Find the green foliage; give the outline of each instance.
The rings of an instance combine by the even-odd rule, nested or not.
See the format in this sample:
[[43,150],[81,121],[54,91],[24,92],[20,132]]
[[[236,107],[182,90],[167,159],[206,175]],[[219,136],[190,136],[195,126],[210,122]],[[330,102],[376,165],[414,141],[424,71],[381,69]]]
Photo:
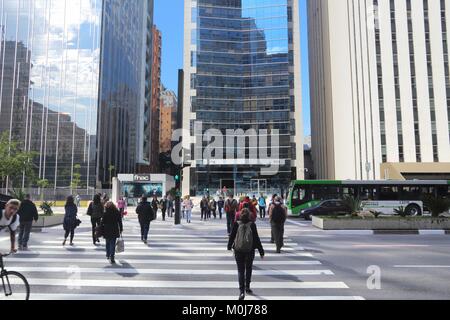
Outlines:
[[396,209],[394,209],[394,213],[399,216],[402,217],[406,217],[407,215],[406,211],[404,207],[400,207]]
[[346,195],[345,197],[344,195],[343,201],[344,203],[350,211],[351,215],[353,216],[357,216],[358,213],[362,211],[362,201],[357,197],[355,197],[351,195]]
[[433,217],[438,217],[442,214],[446,212],[450,209],[450,199],[441,198],[437,198],[433,196],[426,196],[424,200],[424,204],[430,211]]
[[24,174],[27,178],[28,182],[32,182],[35,176],[33,166],[33,160],[38,154],[34,152],[25,152],[21,150],[18,142],[14,141],[10,141],[7,131],[0,136],[0,180],[5,181],[8,176],[13,186],[16,185],[21,181]]
[[374,210],[370,210],[370,211],[374,216],[376,218],[380,217],[380,216],[384,214],[381,212],[376,211]]
[[73,177],[72,176],[71,188],[73,189],[77,189],[80,187],[81,183],[81,175],[80,171],[81,169],[81,165],[78,164],[74,166]]
[[52,216],[54,214],[52,208],[55,204],[54,202],[50,202],[44,201],[40,206],[40,208],[44,211],[44,215],[48,216]]
[[9,190],[9,193],[13,198],[18,200],[22,202],[24,200],[25,200],[26,193],[21,189],[15,189],[13,188]]

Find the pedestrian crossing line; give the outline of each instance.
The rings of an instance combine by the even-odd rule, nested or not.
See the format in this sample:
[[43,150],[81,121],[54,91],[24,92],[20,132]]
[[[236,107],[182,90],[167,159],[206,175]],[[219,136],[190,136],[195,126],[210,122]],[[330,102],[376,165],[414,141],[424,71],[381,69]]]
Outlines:
[[[149,240],[150,245],[181,246],[194,246],[198,245],[207,246],[219,246],[221,245],[226,247],[228,243],[227,241],[217,242],[173,242],[171,241],[167,242],[157,241],[153,241]],[[142,241],[133,239],[134,240],[128,240],[124,237],[126,244],[133,245],[146,245]],[[92,241],[77,241],[74,238],[74,243],[77,245],[93,245]],[[61,241],[43,241],[42,243],[46,245],[61,245]],[[294,247],[299,248],[298,244],[291,242],[286,242],[285,247]],[[263,244],[264,247],[269,246],[275,246],[275,244]]]
[[[136,300],[147,301],[231,301],[236,300],[236,296],[218,296],[210,295],[206,296],[186,295],[130,295],[108,294],[96,295],[98,294],[30,294],[30,300],[46,301],[67,300],[93,300],[116,301]],[[285,301],[327,301],[366,300],[360,296],[262,296],[246,296],[246,301],[274,301],[278,300]]]
[[[227,251],[225,246],[221,247],[199,247],[185,246],[187,247],[181,246],[176,247],[156,246],[150,246],[149,247],[145,246],[137,247],[138,246],[133,246],[132,250],[137,250],[141,251],[145,250],[150,251],[156,251],[160,250],[167,251],[221,251],[225,252]],[[60,249],[62,246],[40,245],[34,245],[33,248],[36,249]],[[91,250],[96,247],[90,246],[73,246],[73,251],[80,250]],[[295,248],[285,248],[282,250],[289,252],[294,252],[298,250]],[[98,249],[103,247],[97,247]],[[272,250],[276,250],[273,247]],[[71,251],[72,249],[67,250]]]
[[[42,272],[73,273],[71,272],[75,271],[81,274],[86,273],[95,273],[128,274],[141,275],[145,274],[150,275],[221,275],[230,276],[228,275],[236,276],[236,270],[204,270],[198,269],[194,270],[182,269],[156,269],[134,268],[88,268],[58,267],[36,267],[15,267],[13,271],[22,272],[27,272],[31,273]],[[330,270],[253,270],[253,276],[305,276],[334,275],[334,273]]]
[[[236,262],[232,259],[224,260],[170,260],[148,259],[118,259],[116,256],[116,262],[119,264],[150,264],[154,265],[158,264],[163,265],[225,265],[236,266]],[[70,265],[77,263],[102,264],[106,263],[106,259],[78,258],[75,260],[72,258],[33,258],[30,260],[25,258],[18,258],[8,257],[8,263],[26,263],[66,263]],[[301,265],[309,266],[313,265],[318,266],[323,264],[320,261],[308,260],[295,260],[279,261],[259,260],[259,259],[254,262],[254,266],[303,266]]]
[[[118,254],[116,257],[135,256],[157,256],[180,257],[227,257],[229,258],[233,256],[233,253],[225,251],[221,253],[211,253],[207,252],[201,253],[194,253],[185,251],[181,252],[172,251],[172,252],[163,251],[159,252],[153,251],[148,251],[142,252],[126,250],[125,253]],[[103,250],[99,250],[87,251],[83,249],[81,250],[73,250],[67,249],[65,250],[29,251],[22,251],[16,255],[18,256],[55,255],[67,255],[69,252],[73,255],[98,255],[106,252]],[[295,256],[300,257],[313,257],[311,253],[306,253],[300,252],[293,254],[285,253],[280,256],[289,257]],[[271,252],[266,252],[269,254]]]
[[[117,280],[107,279],[103,280],[85,279],[62,279],[36,278],[28,277],[27,280],[31,286],[70,287],[88,287],[143,288],[185,289],[236,289],[236,281],[154,281],[132,280]],[[290,281],[270,281],[266,282],[256,282],[251,284],[253,289],[350,289],[344,282],[329,282],[325,281],[319,282],[310,282],[302,281],[298,282]]]
[[[216,239],[229,240],[227,235],[220,236],[222,235],[213,235],[197,234],[199,235],[187,234],[180,235],[178,234],[152,234],[150,230],[149,239],[158,238],[169,238],[196,239],[201,240]],[[130,232],[129,234],[125,229],[124,235],[123,233],[124,238],[136,238],[140,239],[142,235]],[[85,238],[92,239],[92,233],[75,233],[75,239],[80,238]],[[260,236],[261,240],[270,240],[271,236]],[[289,239],[285,239],[285,241],[293,241]]]

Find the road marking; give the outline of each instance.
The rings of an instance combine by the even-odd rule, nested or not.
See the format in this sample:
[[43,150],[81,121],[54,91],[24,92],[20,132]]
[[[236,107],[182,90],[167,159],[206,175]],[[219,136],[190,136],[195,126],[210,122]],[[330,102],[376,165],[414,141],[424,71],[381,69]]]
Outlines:
[[[235,261],[231,259],[225,260],[169,260],[147,259],[121,259],[116,257],[116,263],[127,265],[130,264],[148,264],[189,265],[236,265]],[[13,262],[21,263],[21,267],[25,263],[66,263],[69,265],[78,263],[103,264],[107,263],[105,259],[91,259],[75,258],[32,258],[30,261],[27,257],[17,258],[8,257],[8,263]],[[298,260],[276,261],[260,260],[258,259],[254,261],[254,266],[265,265],[275,266],[286,265],[294,266],[299,265],[322,265],[321,261],[307,260]]]
[[394,268],[450,268],[450,265],[395,265]]
[[[178,234],[170,235],[172,234],[152,234],[150,229],[149,238],[149,239],[156,238],[169,238],[196,239],[201,240],[216,239],[220,239],[224,240],[224,239],[228,241],[228,237],[227,235],[221,236],[216,235],[212,235],[196,234],[198,235],[190,234],[186,234],[182,235]],[[90,239],[92,239],[92,233],[76,233],[75,235],[75,239],[78,237],[86,237]],[[141,234],[129,234],[128,235],[126,231],[124,233],[124,237],[137,238],[141,238]],[[265,239],[269,239],[272,238],[268,235],[269,236],[260,236],[261,240]],[[171,230],[167,230],[165,231],[169,231]]]
[[[149,247],[144,246],[140,247],[133,246],[132,250],[136,250],[143,251],[143,250],[150,251],[159,251],[157,250],[166,251],[220,251],[227,252],[226,246],[218,247],[193,247],[189,246],[185,247],[181,246],[176,247],[154,246],[150,245]],[[40,245],[34,245],[32,249],[60,249],[62,246]],[[72,247],[74,252],[78,249],[86,250],[90,250],[96,248],[93,246],[76,246],[76,245]],[[295,248],[282,248],[283,251],[293,252],[298,250]],[[103,247],[96,247],[99,248],[105,248]],[[273,247],[272,250],[276,250]],[[302,251],[301,249],[297,251]],[[126,248],[126,241],[125,246]]]
[[[159,252],[151,251],[141,252],[137,252],[126,250],[125,253],[119,254],[115,257],[136,256],[158,256],[181,257],[183,256],[188,257],[233,257],[233,252],[213,253],[202,253],[180,252]],[[104,250],[84,251],[86,250],[72,250],[50,251],[40,251],[36,252],[30,251],[23,251],[17,254],[18,256],[49,255],[66,255],[70,253],[74,255],[97,255],[104,254]],[[285,253],[278,257],[290,257],[294,256],[305,257],[312,257],[312,253],[303,253],[302,252],[293,254]]]
[[394,248],[413,247],[411,248],[418,247],[430,247],[430,245],[422,245],[404,244],[362,244],[358,244],[356,245],[352,245],[353,247],[364,248],[378,248],[376,247],[385,248]]
[[[221,242],[201,242],[203,241],[195,242],[173,242],[151,241],[151,239],[148,241],[150,246],[194,246],[198,245],[207,246],[227,246],[228,242],[225,241]],[[146,246],[142,241],[134,240],[127,240],[125,237],[124,239],[127,245],[135,245]],[[90,245],[94,248],[92,241],[76,241],[76,238],[73,242],[77,245]],[[62,241],[44,241],[41,243],[50,245],[54,244],[61,245]],[[286,246],[299,246],[291,241],[290,241],[285,241]],[[275,246],[275,244],[265,243],[264,246]]]
[[[52,301],[59,300],[98,300],[115,301],[138,300],[150,301],[154,300],[165,301],[175,301],[179,300],[186,301],[211,301],[215,300],[224,301],[229,301],[236,300],[237,296],[218,296],[210,295],[206,296],[184,295],[130,295],[108,294],[97,295],[95,294],[30,294],[30,300]],[[340,301],[349,300],[366,300],[360,296],[300,296],[246,296],[246,301],[260,301],[264,300],[271,301],[279,300],[286,301],[299,301],[304,300],[306,301],[311,300],[319,301],[334,300]]]
[[[71,279],[48,279],[32,278],[28,277],[27,279],[30,285],[35,286],[60,286],[83,287],[98,287],[131,288],[168,288],[213,289],[236,289],[236,281],[153,281],[131,280],[115,280],[107,279],[103,280]],[[285,281],[283,282],[256,282],[252,284],[252,289],[350,289],[344,282],[301,282]]]
[[419,234],[422,235],[446,235],[446,231],[444,230],[419,230]]
[[[234,275],[238,274],[236,270],[220,270],[216,269],[212,270],[204,270],[198,269],[194,270],[180,269],[155,269],[106,267],[104,268],[76,268],[76,271],[82,273],[102,273],[125,274],[133,274],[137,275],[141,274],[162,275]],[[253,270],[253,276],[307,276],[330,275],[335,275],[331,270],[281,270]],[[72,272],[73,268],[67,267],[15,267],[13,271],[22,272],[54,272],[63,273]]]

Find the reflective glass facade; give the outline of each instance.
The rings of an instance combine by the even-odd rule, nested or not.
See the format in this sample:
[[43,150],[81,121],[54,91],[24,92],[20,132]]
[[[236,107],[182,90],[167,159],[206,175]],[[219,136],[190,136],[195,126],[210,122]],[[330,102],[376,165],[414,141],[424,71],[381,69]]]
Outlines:
[[[291,143],[291,136],[295,135],[295,121],[291,119],[291,112],[295,112],[294,59],[294,39],[292,15],[293,0],[200,0],[191,2],[192,11],[191,16],[192,29],[191,34],[191,71],[191,90],[196,93],[191,96],[191,111],[196,114],[196,121],[203,121],[203,132],[211,128],[220,129],[225,135],[226,129],[249,129],[264,130],[278,129],[280,133],[280,159],[286,162],[281,166],[279,174],[272,176],[260,176],[260,166],[226,165],[205,165],[198,162],[191,172],[191,184],[195,185],[199,192],[207,188],[214,189],[221,187],[221,181],[233,180],[237,189],[247,190],[252,188],[252,180],[262,179],[275,188],[289,185],[292,175],[291,160],[295,160],[295,145]],[[247,144],[245,152],[248,157],[251,146]]]
[[[146,61],[148,29],[153,23],[153,0],[0,0],[0,132],[8,132],[12,140],[19,141],[24,150],[35,151],[40,155],[35,160],[36,174],[40,179],[47,179],[53,188],[68,188],[73,181],[74,173],[81,173],[81,188],[109,185],[109,165],[115,166],[112,174],[134,172],[136,164],[142,157],[145,137],[143,133],[144,121],[145,89],[152,84],[146,78]],[[23,185],[28,184],[25,178]]]
[[23,149],[38,152],[39,156],[36,160],[35,164],[38,177],[47,179],[53,187],[67,187],[71,185],[74,167],[81,165],[82,186],[95,186],[96,180],[95,145],[96,141],[100,46],[101,15],[102,5],[101,0],[0,0],[0,81],[0,132],[9,132],[12,139],[20,142]]

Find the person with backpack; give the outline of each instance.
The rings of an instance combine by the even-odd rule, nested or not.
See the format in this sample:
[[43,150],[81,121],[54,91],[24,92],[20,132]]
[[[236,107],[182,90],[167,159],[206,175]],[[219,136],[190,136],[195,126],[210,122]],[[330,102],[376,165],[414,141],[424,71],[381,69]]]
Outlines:
[[237,201],[231,193],[228,198],[225,202],[225,207],[224,209],[226,214],[227,224],[227,232],[229,236],[230,236],[238,207],[239,205]]
[[73,246],[74,244],[73,242],[75,230],[77,226],[77,215],[78,209],[75,203],[74,197],[73,196],[69,196],[66,201],[65,208],[65,214],[63,223],[63,227],[65,231],[65,233],[64,240],[62,245],[65,246],[67,239],[70,233],[70,245]]
[[20,217],[19,237],[18,241],[19,245],[19,250],[28,250],[28,243],[32,227],[33,221],[37,221],[39,217],[37,209],[35,204],[31,201],[31,197],[28,193],[24,199],[21,203],[18,213],[17,213]]
[[103,236],[106,242],[106,255],[111,264],[115,264],[115,256],[117,239],[122,235],[123,229],[122,217],[119,211],[113,202],[110,201],[105,204],[105,213],[101,221],[101,225],[103,230]]
[[254,260],[255,256],[255,250],[257,249],[262,259],[263,259],[265,254],[257,229],[256,224],[251,221],[250,216],[251,212],[247,209],[243,209],[240,215],[240,221],[236,222],[233,226],[232,232],[229,239],[228,246],[228,250],[230,251],[234,249],[235,258],[237,263],[239,284],[240,293],[239,300],[244,300],[246,294],[254,294],[250,287]]
[[147,201],[147,197],[143,196],[141,199],[141,201],[138,205],[136,209],[136,213],[138,216],[138,218],[141,230],[141,241],[143,241],[146,245],[148,242],[148,235],[151,221],[155,220],[156,219],[156,215],[152,205]]
[[7,229],[9,230],[10,242],[11,246],[10,253],[16,253],[17,251],[15,241],[16,243],[16,232],[20,225],[20,218],[17,213],[20,207],[20,201],[16,199],[10,199],[6,204],[3,210],[0,211],[0,231]]
[[94,196],[93,200],[89,205],[87,212],[87,215],[91,217],[92,230],[92,234],[93,244],[96,245],[101,242],[100,241],[96,235],[96,231],[97,227],[99,227],[104,214],[104,206],[102,200],[101,195],[98,194]]
[[283,206],[281,197],[277,197],[274,202],[269,215],[269,219],[271,226],[271,231],[274,241],[276,245],[276,252],[281,254],[281,249],[284,245],[284,226],[287,219],[287,209]]

